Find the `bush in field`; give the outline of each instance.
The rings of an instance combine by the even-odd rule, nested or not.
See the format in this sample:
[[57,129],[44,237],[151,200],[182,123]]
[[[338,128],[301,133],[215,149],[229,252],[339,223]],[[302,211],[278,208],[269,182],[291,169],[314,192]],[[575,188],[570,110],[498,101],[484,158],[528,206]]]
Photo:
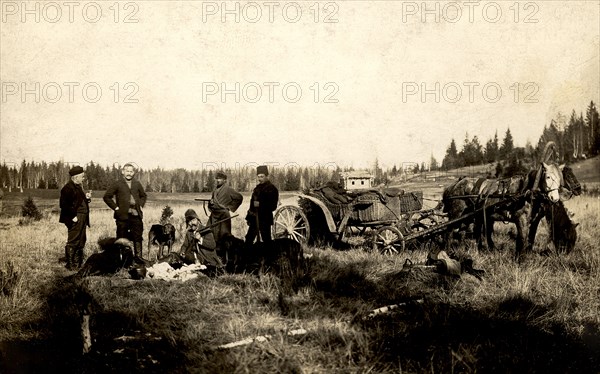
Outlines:
[[174,212],[173,213],[173,209],[168,205],[167,205],[162,209],[160,223],[163,224],[170,223]]
[[600,188],[599,186],[591,187],[592,188],[589,187],[584,183],[582,187],[582,192],[583,194],[591,197],[595,197],[600,196]]
[[31,196],[29,196],[25,199],[21,209],[22,216],[27,219],[32,220],[38,221],[41,220],[42,216],[43,216],[36,205]]
[[13,262],[6,262],[0,269],[0,294],[7,296],[9,296],[13,294],[21,276],[21,275],[15,268]]

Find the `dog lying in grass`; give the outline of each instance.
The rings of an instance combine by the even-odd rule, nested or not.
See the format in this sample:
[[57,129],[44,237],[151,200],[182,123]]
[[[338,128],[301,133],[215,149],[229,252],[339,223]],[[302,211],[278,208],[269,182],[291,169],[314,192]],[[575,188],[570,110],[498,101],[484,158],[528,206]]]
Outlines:
[[134,262],[134,256],[133,252],[134,246],[130,240],[123,238],[104,238],[97,241],[102,251],[98,253],[93,254],[87,259],[82,267],[75,276],[81,277],[97,275],[104,275],[113,274],[124,268],[126,269],[132,266]]

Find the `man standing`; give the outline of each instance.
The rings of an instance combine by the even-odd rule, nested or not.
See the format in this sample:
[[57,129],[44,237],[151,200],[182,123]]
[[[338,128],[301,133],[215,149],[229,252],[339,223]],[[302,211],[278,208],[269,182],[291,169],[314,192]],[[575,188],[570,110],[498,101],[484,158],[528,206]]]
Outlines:
[[279,194],[277,188],[272,184],[268,178],[268,170],[267,166],[263,165],[257,167],[257,178],[259,183],[254,189],[252,195],[248,212],[246,218],[247,223],[249,227],[245,239],[247,245],[252,244],[257,236],[259,241],[268,242],[272,240],[271,235],[271,227],[273,224],[273,212],[277,207]]
[[70,270],[74,270],[82,266],[83,258],[83,250],[86,243],[86,229],[90,226],[89,219],[89,203],[91,200],[91,193],[84,193],[82,185],[85,176],[84,169],[80,166],[75,166],[69,170],[70,180],[61,190],[59,204],[61,210],[59,220],[60,223],[64,223],[67,228],[68,232],[67,242],[65,248],[66,268]]
[[216,172],[216,184],[217,186],[213,192],[208,206],[211,213],[207,225],[210,226],[219,221],[226,220],[211,228],[217,244],[221,238],[226,235],[231,235],[231,225],[230,212],[235,212],[241,204],[243,200],[243,196],[227,184],[227,175],[222,172]]
[[[132,178],[135,176],[136,171],[132,163],[128,163],[123,166],[122,171],[123,178],[113,183],[107,190],[103,198],[104,202],[114,211],[114,217],[116,221],[116,232],[117,238],[126,238],[130,240],[134,243],[134,252],[135,256],[141,256],[142,252],[143,216],[142,209],[146,202],[147,196],[140,182]],[[114,201],[113,196],[116,196],[116,202]]]

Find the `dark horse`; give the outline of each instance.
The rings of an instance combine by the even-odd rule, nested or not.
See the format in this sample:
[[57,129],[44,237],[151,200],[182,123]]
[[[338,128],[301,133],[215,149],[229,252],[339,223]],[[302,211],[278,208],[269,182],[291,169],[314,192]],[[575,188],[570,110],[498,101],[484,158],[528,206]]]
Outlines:
[[[483,233],[485,232],[488,249],[494,249],[492,237],[494,221],[506,221],[515,223],[517,228],[516,247],[516,257],[519,258],[524,251],[529,251],[534,241],[537,228],[540,220],[545,217],[552,229],[558,233],[559,229],[551,220],[555,213],[560,215],[569,233],[569,242],[560,245],[572,248],[577,237],[572,232],[576,226],[569,220],[565,220],[560,207],[564,208],[560,200],[565,188],[575,195],[580,193],[580,187],[571,169],[551,163],[542,163],[537,170],[533,170],[525,176],[516,176],[506,179],[463,178],[445,189],[443,195],[444,210],[452,220],[463,215],[480,209],[480,213],[475,214],[474,224],[474,233],[480,249],[484,246]],[[559,208],[551,207],[560,202]]]

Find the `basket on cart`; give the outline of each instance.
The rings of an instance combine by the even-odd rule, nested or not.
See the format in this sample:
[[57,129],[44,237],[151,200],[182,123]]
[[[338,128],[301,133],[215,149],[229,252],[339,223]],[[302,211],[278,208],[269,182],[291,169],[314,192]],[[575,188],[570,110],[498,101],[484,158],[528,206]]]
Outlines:
[[417,211],[423,208],[423,194],[420,190],[416,192],[406,192],[399,196],[391,197],[387,196],[383,197],[376,193],[363,194],[358,196],[355,202],[356,208],[352,218],[357,221],[364,222],[386,221],[399,220],[401,214]]

